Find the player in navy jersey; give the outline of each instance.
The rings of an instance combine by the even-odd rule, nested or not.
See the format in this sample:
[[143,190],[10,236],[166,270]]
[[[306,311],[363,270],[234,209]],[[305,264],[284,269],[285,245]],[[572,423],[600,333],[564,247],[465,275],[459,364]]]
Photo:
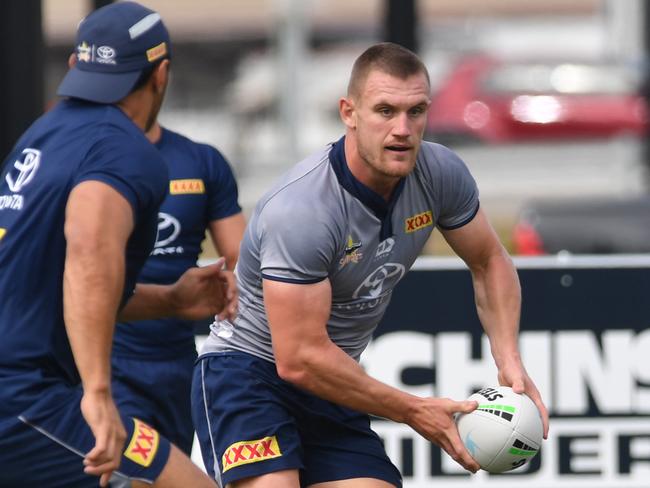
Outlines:
[[346,97],[339,101],[339,111],[346,128],[345,136],[293,167],[258,203],[247,226],[237,267],[241,309],[236,319],[216,325],[205,343],[195,370],[192,398],[193,416],[207,469],[224,486],[243,488],[351,487],[382,488],[401,486],[401,475],[387,457],[379,437],[370,429],[369,414],[405,423],[449,454],[472,473],[480,468],[462,444],[453,419],[455,412],[470,412],[478,406],[475,402],[413,396],[368,376],[358,362],[390,300],[394,288],[413,263],[436,226],[472,273],[478,315],[488,336],[500,383],[527,393],[540,408],[546,436],[549,418],[540,395],[521,362],[517,343],[520,307],[520,289],[515,268],[479,205],[477,186],[462,160],[446,147],[421,141],[431,96],[427,69],[416,55],[396,44],[384,43],[369,47],[354,63]]
[[[225,258],[227,267],[233,269],[237,260],[245,223],[238,201],[237,185],[230,167],[220,152],[211,146],[194,142],[155,123],[146,136],[158,149],[167,163],[170,181],[167,196],[159,211],[157,240],[151,253],[142,270],[138,280],[143,283],[166,284],[173,283],[187,270],[196,265],[207,228],[218,253]],[[192,320],[164,319],[117,324],[113,349],[113,391],[116,403],[121,411],[147,422],[189,455],[191,451],[194,431],[191,418],[190,393],[193,366],[196,359],[196,348]]]
[[117,2],[92,13],[80,23],[71,67],[58,90],[66,98],[32,124],[11,151],[0,176],[0,405],[0,487],[50,487],[143,486],[215,486],[180,450],[141,420],[120,413],[111,396],[110,355],[115,317],[132,320],[171,315],[191,319],[220,311],[223,317],[235,317],[236,295],[230,275],[216,266],[190,270],[172,285],[136,285],[136,278],[155,242],[158,209],[169,185],[166,163],[144,135],[155,120],[166,90],[171,49],[168,33],[158,14],[133,2]]

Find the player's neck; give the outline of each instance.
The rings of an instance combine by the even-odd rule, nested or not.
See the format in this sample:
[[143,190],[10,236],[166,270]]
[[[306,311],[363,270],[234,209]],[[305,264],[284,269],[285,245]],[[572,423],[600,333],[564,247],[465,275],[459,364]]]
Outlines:
[[158,122],[156,120],[152,126],[150,130],[146,132],[146,136],[149,141],[153,144],[155,144],[160,141],[160,140],[162,136],[162,131],[160,126]]
[[359,181],[379,195],[386,201],[390,201],[392,195],[399,182],[400,177],[390,177],[380,174],[371,167],[373,166],[364,160],[359,152],[353,137],[346,137],[345,142],[345,155],[348,168],[354,177]]
[[151,102],[149,98],[149,94],[140,89],[130,94],[119,102],[117,105],[132,121],[135,125],[139,127],[143,132],[146,131],[149,120],[151,108]]

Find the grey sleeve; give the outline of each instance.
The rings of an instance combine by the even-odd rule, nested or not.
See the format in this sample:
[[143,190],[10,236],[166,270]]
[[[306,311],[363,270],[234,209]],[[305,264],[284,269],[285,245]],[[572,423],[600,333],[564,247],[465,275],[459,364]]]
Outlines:
[[316,209],[309,203],[282,204],[282,198],[268,203],[259,215],[258,228],[260,243],[260,267],[263,278],[292,283],[316,283],[328,277],[331,262],[335,257],[336,239],[334,230],[328,218],[326,209]]
[[459,228],[473,220],[479,209],[479,194],[477,185],[466,165],[459,156],[445,146],[435,145],[433,149],[437,162],[437,175],[434,180],[438,188],[438,193],[440,197],[440,212],[437,224],[441,229],[447,230]]

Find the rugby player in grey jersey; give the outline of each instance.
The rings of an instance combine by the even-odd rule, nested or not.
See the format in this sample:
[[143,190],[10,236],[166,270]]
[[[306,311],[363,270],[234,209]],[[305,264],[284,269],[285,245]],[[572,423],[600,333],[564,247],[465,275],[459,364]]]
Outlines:
[[500,383],[532,397],[543,417],[545,437],[548,431],[548,414],[537,389],[523,366],[517,346],[521,297],[516,270],[479,205],[477,186],[463,162],[445,146],[421,141],[431,96],[427,69],[416,55],[396,44],[384,43],[368,48],[354,63],[347,94],[338,104],[346,130],[344,137],[298,164],[259,202],[246,230],[237,267],[240,301],[239,316],[233,321],[214,325],[195,370],[193,389],[193,416],[207,469],[221,485],[233,487],[401,487],[401,477],[387,457],[376,434],[370,430],[368,413],[406,424],[450,454],[464,468],[475,473],[479,468],[462,444],[452,417],[455,412],[470,412],[477,407],[475,402],[413,396],[368,376],[357,362],[388,305],[392,291],[421,251],[435,225],[471,271],[478,314],[488,336]]

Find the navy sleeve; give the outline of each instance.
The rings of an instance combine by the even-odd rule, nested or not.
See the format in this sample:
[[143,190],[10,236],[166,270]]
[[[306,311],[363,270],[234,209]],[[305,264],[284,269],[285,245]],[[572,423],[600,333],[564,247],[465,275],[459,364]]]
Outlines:
[[228,162],[218,150],[211,146],[207,145],[203,145],[203,158],[207,166],[206,171],[208,176],[206,184],[208,192],[208,217],[209,221],[221,219],[234,215],[242,211],[238,201],[238,187],[231,168]]
[[81,166],[74,180],[73,186],[87,180],[101,181],[111,186],[127,199],[137,216],[142,210],[156,208],[162,203],[166,193],[168,178],[167,166],[159,153],[154,147],[143,141],[135,140],[128,136],[113,135],[102,139],[93,145]]

